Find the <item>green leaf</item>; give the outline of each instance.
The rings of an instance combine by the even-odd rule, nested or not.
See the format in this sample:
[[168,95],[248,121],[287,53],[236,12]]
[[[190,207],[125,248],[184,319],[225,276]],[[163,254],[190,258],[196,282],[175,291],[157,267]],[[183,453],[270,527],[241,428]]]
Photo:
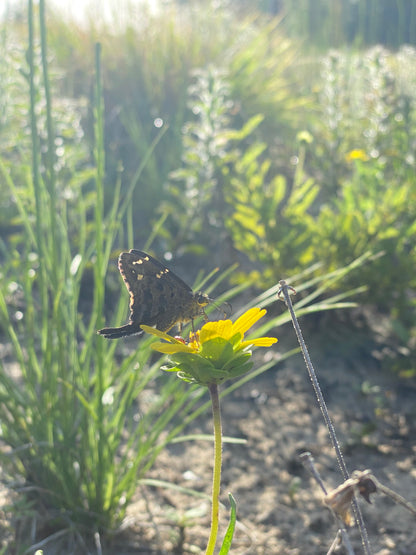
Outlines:
[[229,493],[229,497],[231,508],[230,516],[230,520],[219,554],[220,555],[226,555],[229,553],[231,546],[235,528],[236,520],[236,503],[231,493]]

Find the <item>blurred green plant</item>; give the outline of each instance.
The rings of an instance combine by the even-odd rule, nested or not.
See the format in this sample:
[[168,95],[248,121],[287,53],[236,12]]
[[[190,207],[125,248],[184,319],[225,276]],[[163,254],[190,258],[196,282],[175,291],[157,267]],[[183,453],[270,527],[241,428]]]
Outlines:
[[184,126],[184,144],[183,166],[170,174],[171,180],[168,190],[170,198],[162,203],[160,209],[169,218],[166,225],[160,232],[169,248],[178,252],[190,249],[214,256],[218,251],[221,255],[217,260],[221,265],[233,259],[233,249],[243,252],[255,263],[262,263],[266,269],[259,280],[260,271],[253,274],[258,286],[270,285],[276,278],[276,269],[284,273],[306,267],[311,261],[311,254],[306,250],[310,239],[308,235],[308,211],[319,189],[311,180],[296,177],[290,188],[284,176],[271,177],[272,161],[266,157],[266,143],[259,140],[256,135],[264,120],[264,115],[254,115],[239,129],[235,129],[234,104],[231,94],[231,84],[226,72],[212,67],[195,72],[195,83],[189,90],[191,111],[195,114],[195,119]]
[[[24,224],[10,181],[15,185],[21,202],[25,205],[30,204],[33,192],[27,182],[30,169],[27,162],[31,156],[31,123],[28,117],[28,88],[33,78],[34,95],[37,95],[41,86],[41,77],[38,71],[32,77],[29,73],[25,59],[26,54],[12,31],[5,26],[1,34],[3,55],[0,61],[0,150],[4,167],[8,173],[8,177],[0,180],[0,224],[2,231],[2,238],[12,242],[14,246],[22,248],[22,238],[21,231]],[[41,167],[48,168],[48,179],[55,179],[55,200],[57,209],[65,208],[68,233],[74,237],[78,235],[78,193],[81,188],[86,211],[91,211],[95,201],[87,184],[93,180],[93,172],[89,163],[90,154],[81,123],[82,118],[86,113],[85,99],[74,99],[67,96],[54,94],[54,115],[55,113],[53,144],[49,145],[48,124],[44,98],[36,98],[37,122],[38,162]],[[32,55],[34,65],[41,67],[42,60],[39,46],[35,45]],[[51,78],[56,93],[56,84],[62,76],[62,71],[53,68]],[[50,154],[52,149],[53,165],[47,159]]]
[[[268,21],[251,16],[242,20],[224,6],[220,8],[210,5],[171,5],[159,13],[140,12],[140,18],[133,11],[127,25],[117,27],[117,20],[109,29],[104,25],[100,32],[100,40],[103,44],[105,96],[107,111],[105,128],[106,165],[107,183],[105,195],[107,207],[111,205],[113,182],[122,179],[122,192],[134,178],[138,166],[162,127],[167,130],[161,141],[161,148],[153,151],[141,173],[133,198],[136,208],[136,239],[143,241],[147,239],[170,172],[176,169],[183,153],[183,127],[190,116],[187,89],[191,86],[195,69],[210,66],[224,68],[231,94],[234,128],[242,129],[249,118],[264,111],[268,116],[257,130],[257,135],[273,149],[273,163],[282,165],[287,142],[295,133],[296,126],[304,114],[305,97],[295,93],[301,89],[301,73],[297,68],[298,52],[295,46],[285,38],[281,20]],[[90,36],[84,30],[56,17],[51,25],[51,48],[61,66],[68,68],[62,83],[66,90],[70,88],[75,95],[88,94],[91,41],[96,33],[94,21],[90,23]],[[93,137],[90,123],[87,127],[86,137]]]
[[[293,178],[278,174],[268,156],[270,151],[257,133],[264,120],[262,113],[252,117],[241,127],[237,129],[231,83],[228,73],[211,67],[197,73],[195,84],[190,90],[190,105],[196,118],[185,127],[183,167],[171,174],[170,200],[161,205],[170,218],[164,237],[170,247],[180,251],[181,245],[214,255],[221,247],[224,260],[232,260],[235,252],[243,253],[256,269],[233,274],[233,278],[267,286],[278,276],[291,275],[319,260],[328,272],[357,258],[368,249],[373,250],[372,262],[351,278],[350,285],[368,284],[367,302],[391,315],[395,333],[404,341],[406,328],[414,329],[415,307],[411,298],[416,260],[413,252],[416,186],[413,169],[416,153],[415,119],[416,115],[416,55],[414,49],[406,47],[394,56],[378,46],[362,54],[330,53],[322,62],[322,83],[317,94],[322,118],[311,120],[310,131],[298,132],[297,153],[291,159],[295,169]],[[409,335],[405,343],[413,343]]]
[[395,56],[379,46],[366,52],[350,54],[332,52],[323,59],[322,84],[319,95],[322,113],[319,124],[315,124],[313,147],[308,154],[309,171],[314,172],[315,165],[322,176],[320,207],[311,232],[314,251],[327,269],[336,268],[339,264],[352,259],[368,248],[384,255],[375,259],[371,266],[365,268],[358,279],[369,286],[367,301],[375,307],[387,312],[402,330],[414,326],[416,320],[415,307],[411,293],[415,286],[416,254],[413,247],[415,239],[415,209],[416,183],[414,172],[416,153],[416,51],[410,47],[403,47]]
[[233,128],[241,128],[250,118],[263,114],[263,119],[255,134],[257,140],[267,144],[270,157],[274,168],[287,168],[287,158],[292,153],[292,142],[295,138],[299,128],[302,128],[304,120],[315,108],[304,76],[310,61],[303,58],[298,43],[287,38],[283,18],[268,19],[252,17],[242,22],[240,31],[235,44],[231,44],[225,52],[224,60],[220,67],[226,68],[233,104],[232,111],[235,123]]
[[416,50],[410,47],[404,47],[395,55],[380,47],[375,47],[367,51],[352,54],[334,50],[322,58],[321,77],[317,97],[320,117],[316,119],[311,130],[315,140],[309,153],[308,169],[319,175],[325,199],[334,199],[346,177],[350,176],[354,167],[353,161],[359,158],[375,162],[374,173],[382,171],[385,179],[394,182],[413,178],[416,137],[415,127],[416,109]]
[[[233,105],[230,83],[225,73],[211,67],[196,73],[194,86],[188,91],[191,97],[190,105],[197,119],[185,125],[183,167],[171,173],[170,198],[161,205],[161,210],[170,217],[163,233],[168,246],[176,251],[199,248],[203,252],[212,254],[219,251],[222,256],[217,260],[219,264],[232,260],[233,248],[243,252],[254,262],[266,262],[268,276],[260,281],[262,285],[272,283],[276,278],[274,262],[280,257],[284,241],[273,243],[271,230],[276,228],[277,210],[285,195],[285,180],[280,176],[268,184],[271,162],[265,158],[266,144],[256,140],[255,134],[264,119],[262,115],[252,116],[240,130],[233,128]],[[278,228],[283,237],[288,228],[282,225]],[[293,232],[297,227],[293,218],[290,224]],[[298,252],[291,250],[292,262]],[[299,205],[298,210],[304,215],[303,207]],[[289,261],[285,260],[287,268],[291,267]],[[292,235],[285,238],[290,242]],[[238,276],[234,272],[233,281]],[[242,279],[248,279],[245,273]],[[279,249],[274,248],[279,243]]]
[[187,123],[184,127],[184,139],[183,166],[170,174],[171,182],[167,189],[168,197],[160,206],[160,210],[169,216],[168,224],[160,231],[169,248],[178,253],[186,249],[198,249],[204,253],[218,251],[218,245],[226,243],[228,234],[226,223],[232,213],[232,209],[225,199],[230,187],[230,168],[240,152],[236,146],[251,133],[260,122],[261,118],[253,118],[238,132],[231,129],[231,111],[233,103],[230,97],[230,85],[226,78],[225,73],[213,67],[204,70],[195,72],[195,83],[189,90],[190,99],[189,104],[192,111],[196,116],[196,120]]
[[[185,392],[179,383],[162,380],[158,392],[140,416],[133,403],[155,377],[159,364],[147,365],[150,354],[146,340],[133,353],[125,355],[121,364],[116,363],[116,345],[104,341],[94,333],[103,324],[105,279],[115,237],[122,234],[121,223],[125,216],[130,223],[133,210],[129,198],[120,201],[120,183],[113,189],[113,202],[109,211],[104,212],[104,176],[103,95],[101,85],[100,50],[97,46],[94,112],[95,134],[94,165],[82,173],[73,169],[85,164],[82,147],[74,146],[69,132],[67,143],[64,123],[55,122],[53,93],[47,60],[44,2],[39,3],[39,16],[42,51],[38,57],[35,42],[37,17],[30,2],[26,92],[30,94],[29,123],[32,151],[22,150],[13,162],[20,164],[25,181],[18,181],[7,153],[0,160],[1,180],[7,187],[22,228],[15,243],[5,240],[1,242],[2,270],[0,277],[0,325],[9,346],[11,361],[1,360],[0,383],[0,439],[8,448],[0,453],[5,475],[9,477],[9,485],[22,494],[31,508],[19,514],[17,505],[15,522],[37,514],[37,528],[31,540],[57,541],[54,532],[58,530],[61,552],[66,552],[84,536],[90,541],[95,534],[113,530],[122,520],[129,501],[141,478],[152,465],[161,449],[186,425],[200,396],[192,391]],[[25,525],[16,527],[14,548],[19,549],[30,540]],[[61,158],[56,151],[56,131],[62,127],[63,144],[57,142],[67,155]],[[120,320],[126,309],[126,299],[122,297],[115,310],[115,319]],[[92,292],[89,300],[85,295],[85,287]],[[64,194],[69,187],[73,194]]]
[[330,52],[322,61],[322,78],[317,97],[321,107],[321,118],[313,122],[310,128],[313,139],[310,145],[306,144],[305,169],[320,185],[319,202],[313,207],[309,233],[313,252],[328,271],[355,258],[367,249],[371,249],[375,255],[371,264],[365,266],[359,274],[346,278],[351,287],[363,282],[368,285],[366,304],[388,316],[383,334],[388,334],[392,352],[407,352],[407,358],[395,362],[409,374],[415,355],[416,306],[414,301],[416,253],[413,247],[415,240],[415,208],[416,182],[414,172],[416,153],[415,121],[416,117],[416,51],[410,47],[403,47],[395,55],[380,47],[376,47],[368,51],[359,53]]
[[413,247],[416,235],[416,183],[407,181],[392,183],[384,178],[382,167],[378,172],[376,163],[357,160],[353,179],[343,184],[342,193],[334,203],[327,203],[321,207],[312,241],[317,258],[323,262],[326,268],[336,268],[341,261],[351,260],[367,248],[379,254],[368,267],[363,269],[360,275],[351,278],[353,284],[358,279],[369,286],[368,300],[379,309],[389,312],[393,319],[401,319],[403,325],[409,325],[414,318],[414,304],[409,297],[409,292],[416,287],[415,277],[416,255]]
[[[105,140],[107,185],[105,192],[106,207],[112,205],[112,183],[121,178],[122,193],[135,178],[138,182],[132,197],[135,205],[136,240],[143,242],[148,238],[157,207],[163,194],[163,186],[170,171],[176,167],[182,151],[182,127],[187,117],[186,92],[193,69],[221,56],[229,38],[229,29],[237,25],[227,10],[218,10],[185,5],[180,7],[173,4],[159,12],[151,13],[142,7],[137,13],[131,10],[128,21],[118,26],[120,15],[115,13],[115,21],[100,30],[100,41],[103,46],[103,75],[106,105]],[[95,34],[95,21],[90,21],[90,32],[86,34],[83,29],[57,17],[51,26],[51,50],[56,53],[60,66],[70,68],[65,80],[78,93],[88,94],[90,53]],[[148,152],[161,128],[166,130],[161,141],[161,148]],[[138,178],[136,169],[147,155],[147,161]],[[89,119],[87,136],[94,137]]]
[[[244,252],[255,265],[256,269],[250,272],[250,278],[254,283],[269,286],[275,281],[277,275],[281,276],[292,275],[313,264],[317,259],[311,245],[311,237],[310,232],[313,225],[312,209],[320,188],[311,178],[306,178],[303,173],[303,138],[299,145],[299,155],[296,159],[296,172],[291,183],[282,175],[272,176],[270,171],[271,161],[262,156],[263,145],[255,145],[236,160],[235,171],[229,196],[229,202],[234,210],[231,218],[227,223],[235,247]],[[244,273],[236,276],[240,280],[245,280]],[[309,137],[304,133],[299,137]]]

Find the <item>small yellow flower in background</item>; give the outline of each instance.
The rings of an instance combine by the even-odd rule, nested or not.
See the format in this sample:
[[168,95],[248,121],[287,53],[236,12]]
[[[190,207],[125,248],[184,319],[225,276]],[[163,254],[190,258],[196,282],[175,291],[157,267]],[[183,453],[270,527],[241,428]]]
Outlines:
[[301,143],[302,142],[307,143],[305,144],[310,144],[312,143],[314,139],[312,134],[308,131],[307,130],[303,130],[299,132],[298,132],[296,136],[296,140]]
[[354,149],[352,150],[346,154],[345,158],[347,162],[351,162],[355,160],[367,161],[370,159],[369,158],[365,151],[361,149]]
[[178,372],[179,377],[187,381],[204,385],[216,384],[221,383],[228,379],[237,377],[247,372],[252,367],[250,346],[268,347],[277,342],[276,338],[266,337],[244,340],[246,332],[261,318],[266,314],[266,309],[252,308],[247,311],[233,323],[229,320],[223,320],[208,322],[202,327],[200,331],[190,335],[190,341],[186,344],[175,338],[148,326],[141,326],[144,331],[166,340],[169,343],[155,342],[150,346],[156,351],[170,355],[172,365],[162,368],[165,370]]

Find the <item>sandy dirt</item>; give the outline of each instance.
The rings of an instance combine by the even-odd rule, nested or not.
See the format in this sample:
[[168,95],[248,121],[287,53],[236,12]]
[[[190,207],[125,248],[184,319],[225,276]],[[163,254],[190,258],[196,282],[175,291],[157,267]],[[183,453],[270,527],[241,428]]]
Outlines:
[[[300,461],[299,453],[310,451],[317,467],[328,490],[341,484],[342,478],[302,357],[298,354],[281,363],[236,391],[222,402],[223,435],[245,439],[245,444],[225,443],[222,480],[220,538],[225,532],[228,521],[228,491],[234,495],[238,508],[238,522],[231,551],[232,555],[324,555],[334,540],[338,528],[332,515],[322,502],[323,493]],[[416,505],[416,380],[399,378],[385,368],[364,349],[333,343],[331,339],[322,341],[322,332],[320,341],[309,344],[311,356],[350,471],[370,468],[378,480]],[[191,441],[172,445],[162,453],[148,476],[200,492],[203,498],[170,489],[142,486],[128,510],[125,529],[110,542],[102,541],[102,553],[107,555],[148,554],[197,554],[205,552],[210,520],[210,494],[213,444],[207,441]],[[378,555],[416,555],[416,517],[384,495],[376,493],[371,505],[359,499],[373,552]],[[208,414],[192,424],[184,433],[212,434],[212,417]],[[284,352],[294,346],[292,333],[287,333],[281,337],[276,351]],[[357,528],[351,528],[350,538],[355,554],[364,553]],[[68,555],[51,542],[44,549],[44,555]],[[100,553],[99,549],[91,547],[83,551],[78,547],[73,553]],[[343,547],[336,553],[346,553]]]
[[[338,528],[332,515],[322,502],[323,495],[318,485],[301,463],[299,453],[310,451],[327,489],[337,487],[342,481],[333,450],[300,353],[278,365],[234,393],[222,402],[223,435],[246,439],[246,444],[225,444],[222,481],[220,538],[226,529],[229,503],[227,493],[232,492],[238,505],[238,523],[231,553],[235,555],[319,555],[327,553]],[[416,504],[416,380],[401,380],[385,369],[371,356],[358,356],[347,349],[341,355],[336,347],[311,347],[311,356],[350,471],[370,468],[379,481]],[[126,537],[114,543],[110,553],[204,553],[210,522],[210,502],[171,490],[143,487],[128,512],[132,522],[129,533],[130,548],[125,544]],[[416,517],[381,493],[372,495],[372,504],[359,500],[373,553],[379,555],[416,555]],[[210,493],[212,443],[195,441],[176,445],[162,453],[151,473],[152,478],[162,479],[202,493]],[[188,433],[211,433],[211,419],[208,415],[192,425]],[[364,553],[356,527],[348,533],[356,554]],[[277,344],[285,351],[284,339]],[[336,553],[346,553],[343,547]]]

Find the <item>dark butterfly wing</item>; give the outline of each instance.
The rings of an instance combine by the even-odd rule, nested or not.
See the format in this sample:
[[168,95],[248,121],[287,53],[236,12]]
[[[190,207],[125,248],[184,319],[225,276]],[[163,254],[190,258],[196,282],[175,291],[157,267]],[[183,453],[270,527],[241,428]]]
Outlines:
[[185,290],[192,294],[192,290],[184,281],[171,271],[163,264],[145,252],[134,249],[132,249],[127,253],[121,253],[119,259],[119,270],[123,276],[123,268],[127,262],[127,267],[130,262],[138,267],[143,266],[142,272],[144,276],[149,276],[153,279],[155,276],[160,277],[169,277],[169,283],[173,285],[174,282],[177,288]]
[[130,295],[130,322],[155,326],[162,331],[168,331],[175,323],[180,316],[181,309],[193,301],[193,293],[191,288],[165,266],[144,252],[136,250],[132,250],[127,253],[122,253],[119,258],[119,268]]
[[141,335],[145,332],[140,328],[140,324],[135,324],[131,323],[120,327],[110,328],[104,328],[97,331],[97,333],[108,339],[116,339],[132,335]]
[[105,328],[97,332],[101,335],[110,339],[141,333],[141,324],[153,326],[162,331],[169,331],[177,322],[191,320],[201,312],[201,307],[208,303],[203,296],[202,303],[198,295],[198,302],[190,287],[161,263],[146,253],[133,249],[128,252],[121,253],[118,262],[119,269],[130,295],[130,322],[124,326],[116,328]]

